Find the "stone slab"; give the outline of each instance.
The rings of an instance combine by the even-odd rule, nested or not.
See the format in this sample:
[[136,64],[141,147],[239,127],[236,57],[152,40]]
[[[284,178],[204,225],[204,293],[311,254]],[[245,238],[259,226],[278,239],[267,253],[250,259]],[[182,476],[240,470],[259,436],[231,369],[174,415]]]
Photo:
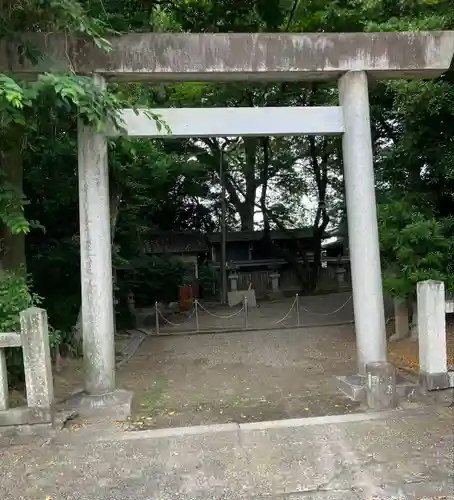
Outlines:
[[0,72],[14,72],[23,75],[52,71],[59,72],[73,71],[85,73],[99,73],[114,79],[132,81],[268,81],[335,80],[349,70],[363,70],[375,78],[436,78],[450,67],[454,51],[454,32],[450,31],[403,33],[392,32],[370,33],[183,33],[136,33],[109,38],[112,50],[106,51],[79,37],[72,37],[64,34],[38,33],[22,35],[21,39],[27,40],[45,56],[34,64],[28,60],[22,61],[18,50],[11,43],[4,40],[0,41]]
[[25,425],[42,424],[53,423],[53,408],[36,407],[32,408],[24,406],[26,407],[11,408],[4,411],[0,411],[0,427],[7,426],[16,426]]
[[75,412],[67,411],[55,411],[53,422],[3,426],[0,427],[0,448],[5,443],[10,446],[20,444],[27,443],[29,437],[35,438],[38,437],[46,439],[54,438],[58,432],[62,429],[67,421],[76,417]]

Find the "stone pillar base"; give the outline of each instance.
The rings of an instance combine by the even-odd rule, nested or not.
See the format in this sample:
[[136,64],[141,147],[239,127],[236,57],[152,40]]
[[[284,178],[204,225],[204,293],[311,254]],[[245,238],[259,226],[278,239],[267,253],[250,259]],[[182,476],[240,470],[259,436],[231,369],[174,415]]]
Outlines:
[[[367,394],[366,389],[367,381],[367,377],[357,374],[353,375],[341,376],[336,377],[337,386],[338,390],[346,395],[350,399],[357,402],[363,403],[367,403]],[[400,398],[408,398],[416,393],[418,386],[398,374],[396,376],[396,395]]]
[[90,395],[85,392],[80,392],[73,395],[65,404],[65,408],[69,408],[74,410],[80,418],[92,421],[125,421],[130,417],[133,397],[133,392],[124,390],[116,390],[112,392],[102,395]]
[[438,390],[447,389],[451,387],[449,374],[448,372],[433,374],[425,373],[420,371],[418,379],[418,383],[422,392],[425,393],[425,392]]

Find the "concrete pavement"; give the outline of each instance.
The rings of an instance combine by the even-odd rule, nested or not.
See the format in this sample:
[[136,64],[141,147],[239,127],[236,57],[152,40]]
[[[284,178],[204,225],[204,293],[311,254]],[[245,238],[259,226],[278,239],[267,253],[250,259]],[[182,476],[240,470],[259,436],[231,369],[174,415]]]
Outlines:
[[52,499],[142,500],[199,499],[277,499],[296,500],[454,498],[453,409],[429,407],[411,410],[242,424],[233,424],[126,432],[115,426],[109,429],[88,427],[59,433],[55,439],[0,448],[0,496],[2,500],[12,499],[43,500],[48,497]]

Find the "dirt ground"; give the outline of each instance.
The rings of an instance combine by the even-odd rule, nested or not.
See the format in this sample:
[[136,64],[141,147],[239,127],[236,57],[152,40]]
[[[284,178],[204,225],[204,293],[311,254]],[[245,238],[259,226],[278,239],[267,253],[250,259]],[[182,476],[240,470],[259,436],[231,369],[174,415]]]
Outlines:
[[[351,326],[309,329],[296,329],[208,334],[185,336],[148,337],[130,361],[117,370],[117,386],[135,391],[135,401],[132,425],[136,428],[156,428],[234,422],[245,422],[349,413],[359,411],[359,405],[342,396],[337,390],[334,376],[355,372],[354,338]],[[56,397],[62,400],[83,384],[81,364],[79,360],[63,360],[63,370],[55,376]]]
[[[406,339],[390,344],[388,342],[388,353],[389,361],[391,362],[402,371],[417,375],[419,370],[419,347],[418,342],[410,339]],[[447,354],[448,366],[454,366],[454,318],[448,318],[446,331],[447,335]],[[388,338],[395,332],[393,323],[392,322],[388,324],[387,333]]]
[[[254,331],[244,331],[189,335],[151,336],[145,340],[131,359],[117,370],[117,387],[135,391],[135,402],[131,426],[135,428],[156,428],[232,422],[246,422],[350,413],[360,411],[359,405],[342,396],[337,390],[334,376],[356,373],[356,349],[353,325],[301,328],[288,328]],[[63,358],[61,371],[53,374],[57,401],[61,401],[83,387],[82,360]],[[403,372],[418,373],[418,344],[409,339],[388,345],[389,359]],[[448,326],[448,347],[449,363],[454,365],[454,327]],[[116,350],[121,350],[128,343],[128,337],[118,336]],[[16,393],[12,402],[20,405],[23,395]],[[393,325],[391,321],[388,325],[388,336],[393,333]]]

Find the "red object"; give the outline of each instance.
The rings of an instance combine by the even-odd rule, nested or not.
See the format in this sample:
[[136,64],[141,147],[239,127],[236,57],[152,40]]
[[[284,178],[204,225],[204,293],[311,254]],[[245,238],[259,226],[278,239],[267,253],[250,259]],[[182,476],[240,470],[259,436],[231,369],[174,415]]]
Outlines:
[[187,310],[192,309],[194,300],[193,290],[191,285],[183,285],[179,287],[179,304],[181,309],[183,310]]

